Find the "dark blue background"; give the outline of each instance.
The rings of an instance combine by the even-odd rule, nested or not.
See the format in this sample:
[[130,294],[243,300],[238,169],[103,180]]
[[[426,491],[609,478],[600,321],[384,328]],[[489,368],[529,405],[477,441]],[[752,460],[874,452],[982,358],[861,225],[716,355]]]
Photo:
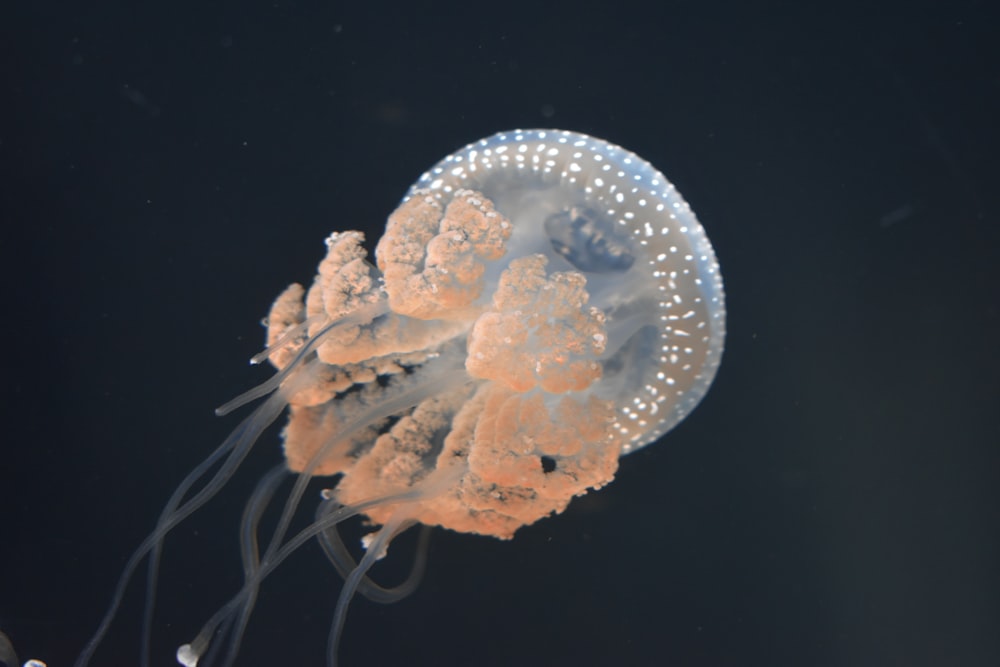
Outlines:
[[[126,557],[147,531],[174,485],[237,421],[213,417],[212,408],[264,377],[245,363],[263,342],[259,322],[274,296],[290,281],[309,281],[329,231],[357,228],[376,238],[385,218],[413,180],[435,161],[472,140],[512,127],[551,126],[591,133],[634,150],[666,172],[696,209],[718,252],[728,292],[729,336],[721,373],[702,407],[662,441],[624,459],[616,482],[507,542],[436,532],[427,577],[416,595],[393,607],[354,603],[341,649],[342,665],[1000,665],[1000,461],[998,324],[1000,56],[992,4],[972,0],[857,3],[759,2],[373,4],[244,0],[224,2],[8,3],[0,14],[3,75],[0,108],[0,202],[4,299],[3,457],[0,461],[0,625],[23,654],[67,666],[95,626]],[[154,664],[162,666],[239,583],[235,523],[256,474],[279,459],[278,434],[271,432],[234,486],[168,542]],[[340,581],[311,546],[267,582],[242,655],[243,665],[322,664],[327,628]],[[94,665],[135,665],[137,588]],[[393,552],[402,568],[411,556],[403,545]]]

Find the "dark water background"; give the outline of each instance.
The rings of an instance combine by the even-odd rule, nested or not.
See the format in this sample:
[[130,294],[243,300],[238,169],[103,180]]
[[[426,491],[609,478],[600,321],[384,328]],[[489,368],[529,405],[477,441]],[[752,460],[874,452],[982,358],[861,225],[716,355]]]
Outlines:
[[[287,282],[310,280],[328,232],[356,227],[374,237],[402,194],[426,168],[458,147],[504,128],[550,126],[590,133],[633,149],[665,172],[695,208],[718,252],[728,294],[729,334],[723,367],[705,403],[672,434],[623,461],[616,482],[507,542],[437,532],[425,581],[414,596],[390,608],[359,601],[351,609],[341,654],[343,666],[374,665],[962,665],[1000,665],[1000,372],[997,262],[1000,258],[1000,56],[995,9],[987,2],[757,3],[386,4],[274,1],[160,3],[9,3],[0,13],[3,75],[0,108],[0,250],[4,275],[3,456],[0,460],[0,623],[23,655],[67,666],[95,626],[125,559],[149,528],[176,482],[236,424],[211,409],[264,376],[245,362],[263,341],[259,320]],[[256,474],[278,460],[277,434],[271,432],[236,485],[168,541],[154,664],[162,666],[239,583],[235,523]],[[320,665],[339,579],[309,547],[266,585],[242,655],[242,665]],[[140,597],[135,588],[95,665],[135,665]]]

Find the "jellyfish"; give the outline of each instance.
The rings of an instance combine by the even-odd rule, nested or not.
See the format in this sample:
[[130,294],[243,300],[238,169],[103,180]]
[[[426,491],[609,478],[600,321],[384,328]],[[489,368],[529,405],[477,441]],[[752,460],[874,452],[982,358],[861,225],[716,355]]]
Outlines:
[[[420,555],[408,580],[396,588],[382,588],[366,575],[397,535],[415,524],[511,540],[519,528],[563,511],[573,498],[612,482],[620,458],[656,440],[685,418],[705,396],[720,364],[725,338],[724,290],[713,247],[688,204],[661,173],[636,154],[597,138],[560,130],[515,130],[484,138],[446,157],[417,180],[389,218],[371,264],[358,231],[332,232],[312,286],[292,284],[277,297],[266,319],[267,347],[253,359],[275,367],[272,378],[217,410],[223,415],[255,400],[260,404],[179,486],[162,511],[156,527],[130,559],[97,632],[75,664],[85,667],[103,638],[140,563],[148,558],[141,664],[148,664],[157,569],[165,535],[222,489],[266,427],[285,412],[284,461],[264,476],[246,503],[240,529],[244,585],[176,655],[181,665],[233,664],[263,579],[294,551],[314,539],[344,578],[329,633],[327,663],[334,666],[350,600],[356,593],[380,602],[396,601],[414,590],[424,563]],[[290,535],[290,525],[311,478],[330,478],[310,526]],[[356,515],[367,521],[363,556],[356,561],[339,536],[338,525]],[[287,478],[294,479],[270,537],[262,543],[257,524]]]

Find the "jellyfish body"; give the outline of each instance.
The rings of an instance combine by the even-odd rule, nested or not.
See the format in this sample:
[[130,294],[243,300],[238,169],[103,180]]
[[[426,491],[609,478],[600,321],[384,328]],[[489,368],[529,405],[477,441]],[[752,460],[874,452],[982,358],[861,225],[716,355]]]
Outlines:
[[[268,359],[280,371],[272,380],[224,409],[271,393],[221,448],[183,484],[165,510],[155,531],[131,560],[118,593],[142,556],[151,555],[153,579],[163,536],[220,488],[264,428],[288,406],[289,419],[283,433],[286,467],[298,476],[276,530],[262,555],[257,552],[256,523],[281,479],[280,471],[261,482],[243,514],[244,587],[177,656],[183,665],[196,665],[221,627],[230,634],[225,664],[232,662],[261,580],[296,547],[316,536],[346,578],[331,633],[331,665],[350,598],[355,591],[388,602],[406,593],[376,588],[364,574],[398,532],[416,523],[508,539],[521,527],[563,510],[573,498],[612,481],[621,456],[651,443],[682,420],[706,394],[721,359],[725,334],[724,289],[713,249],[691,209],[661,173],[633,153],[589,136],[554,129],[503,132],[470,145],[442,160],[417,181],[391,216],[370,264],[359,231],[333,233],[312,286],[291,285],[276,299],[268,318]],[[310,477],[339,475],[310,528],[285,541],[289,521]],[[365,556],[355,565],[336,537],[336,524],[359,513],[381,528],[370,535]],[[203,477],[210,478],[196,494],[189,491]]]
[[[451,488],[404,509],[387,506],[368,513],[379,524],[401,510],[420,523],[509,539],[517,528],[564,509],[572,497],[610,482],[621,455],[651,442],[682,420],[705,394],[720,361],[724,336],[724,305],[721,279],[712,248],[691,210],[666,179],[644,160],[604,141],[573,133],[537,130],[502,133],[475,143],[445,159],[417,181],[389,222],[376,250],[377,269],[366,262],[359,232],[332,234],[318,276],[307,294],[295,284],[278,299],[269,318],[271,344],[308,319],[311,338],[333,322],[358,317],[317,344],[315,381],[289,398],[291,417],[285,432],[285,451],[290,469],[311,474],[343,473],[334,494],[345,505],[415,487],[435,471],[461,466]],[[365,429],[343,438],[343,426],[394,391],[414,393],[403,417],[379,436],[379,421],[365,417]],[[271,357],[283,369],[298,351],[292,345]]]

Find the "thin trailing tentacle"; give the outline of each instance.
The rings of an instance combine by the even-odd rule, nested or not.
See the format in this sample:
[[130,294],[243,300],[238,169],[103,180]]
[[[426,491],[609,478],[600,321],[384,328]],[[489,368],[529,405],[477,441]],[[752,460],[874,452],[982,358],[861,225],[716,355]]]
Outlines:
[[266,381],[232,399],[216,409],[216,415],[223,416],[246,404],[276,390],[295,369],[302,363],[304,359],[318,347],[330,333],[342,327],[352,326],[370,322],[388,311],[388,306],[385,301],[381,301],[368,307],[361,309],[346,316],[328,323],[305,343],[290,363]]
[[[413,593],[418,587],[426,568],[429,539],[433,527],[420,525],[414,560],[410,572],[405,580],[395,587],[387,588],[379,585],[366,575],[359,582],[357,592],[371,601],[382,604],[391,604],[403,599]],[[318,540],[324,553],[344,580],[358,566],[340,536],[338,526],[336,525],[318,534]],[[327,500],[317,509],[317,521],[323,514],[339,507],[333,500]],[[402,532],[412,526],[405,526],[398,532]]]
[[[159,563],[164,539],[171,530],[212,498],[225,484],[242,462],[259,436],[281,413],[286,404],[284,394],[275,394],[259,407],[238,426],[223,443],[184,478],[170,498],[161,513],[156,526],[129,558],[120,576],[108,608],[93,636],[74,663],[74,667],[86,667],[109,628],[122,602],[126,588],[143,558],[150,556],[144,617],[141,661],[144,666],[149,664],[149,639]],[[184,499],[191,489],[221,461],[221,465],[208,482],[188,499]]]
[[376,534],[361,560],[345,579],[344,585],[338,598],[337,605],[331,625],[328,641],[328,667],[337,667],[337,657],[340,639],[343,631],[350,602],[367,572],[378,559],[382,558],[391,539],[404,527],[407,520],[401,513],[396,513]]
[[247,503],[241,521],[240,540],[245,582],[256,582],[249,591],[247,599],[238,617],[233,619],[232,628],[224,631],[229,637],[228,647],[223,665],[227,667],[234,662],[251,613],[256,601],[260,580],[256,578],[255,574],[260,565],[257,530],[262,516],[281,483],[289,473],[283,464],[279,464],[271,469],[259,482]]
[[289,556],[323,531],[347,519],[365,513],[373,508],[429,499],[448,491],[466,470],[463,466],[454,466],[449,470],[438,471],[418,486],[396,494],[374,498],[326,513],[321,519],[303,529],[274,551],[270,559],[262,559],[259,567],[239,592],[218,610],[204,625],[196,637],[189,643],[181,646],[177,652],[178,661],[186,667],[196,667],[199,657],[204,655],[214,637],[232,615],[236,614],[254,589]]
[[290,328],[286,331],[272,344],[254,355],[250,360],[250,365],[258,365],[269,359],[271,355],[298,341],[301,338],[307,338],[309,328],[318,322],[323,320],[326,316],[315,316],[306,319],[300,323]]

